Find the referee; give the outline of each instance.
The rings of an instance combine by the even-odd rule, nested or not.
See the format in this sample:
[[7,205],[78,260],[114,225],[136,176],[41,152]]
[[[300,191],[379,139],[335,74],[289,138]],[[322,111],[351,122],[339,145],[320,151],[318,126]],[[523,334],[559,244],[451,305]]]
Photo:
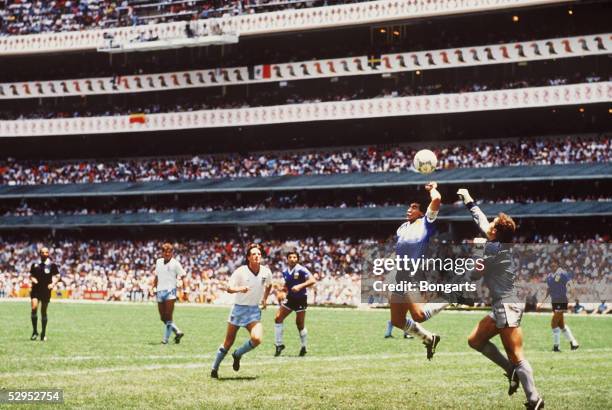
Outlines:
[[32,285],[31,292],[31,318],[33,330],[31,340],[37,340],[38,336],[37,323],[38,322],[37,309],[40,301],[41,304],[42,330],[40,337],[40,341],[46,341],[47,310],[51,295],[51,291],[55,284],[52,277],[59,274],[58,266],[49,260],[49,252],[48,248],[44,247],[39,250],[40,261],[31,265],[30,273]]

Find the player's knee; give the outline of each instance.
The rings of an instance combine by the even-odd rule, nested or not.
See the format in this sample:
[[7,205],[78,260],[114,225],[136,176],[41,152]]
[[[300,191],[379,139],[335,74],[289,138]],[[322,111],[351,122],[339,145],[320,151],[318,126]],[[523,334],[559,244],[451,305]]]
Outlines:
[[283,323],[283,319],[279,316],[275,317],[275,322],[276,324],[280,324]]
[[415,312],[415,313],[411,315],[413,320],[419,323],[425,322],[427,319],[426,315],[422,312]]
[[260,345],[262,341],[262,338],[258,335],[252,335],[250,339],[252,344],[254,347]]
[[480,350],[482,346],[482,343],[475,337],[470,336],[469,338],[468,336],[468,344],[471,348],[476,350]]

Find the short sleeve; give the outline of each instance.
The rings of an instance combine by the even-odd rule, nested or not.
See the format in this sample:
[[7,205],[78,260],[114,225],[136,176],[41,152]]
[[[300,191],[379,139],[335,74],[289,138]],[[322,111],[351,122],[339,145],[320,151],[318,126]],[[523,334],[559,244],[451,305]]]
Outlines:
[[51,267],[51,275],[59,275],[60,273],[57,265],[56,264],[52,264]]
[[34,275],[35,268],[35,264],[31,264],[30,273],[32,275]]
[[272,283],[272,274],[270,270],[268,269],[266,273],[265,284],[266,287],[271,285]]
[[176,265],[177,277],[182,277],[186,276],[186,273],[182,266],[180,262],[176,261]]
[[239,271],[237,270],[235,270],[230,277],[228,282],[228,286],[231,288],[235,288],[239,286]]
[[308,280],[312,275],[308,268],[304,267],[303,266],[301,270],[304,280]]

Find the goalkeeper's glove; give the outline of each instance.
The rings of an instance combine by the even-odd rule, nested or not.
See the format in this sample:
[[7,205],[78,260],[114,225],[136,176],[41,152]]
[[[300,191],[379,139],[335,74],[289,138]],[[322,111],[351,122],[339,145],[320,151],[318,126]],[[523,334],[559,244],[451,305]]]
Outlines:
[[474,202],[473,198],[471,197],[469,192],[467,189],[463,188],[462,188],[458,190],[457,193],[462,201],[463,201],[465,205],[467,205]]

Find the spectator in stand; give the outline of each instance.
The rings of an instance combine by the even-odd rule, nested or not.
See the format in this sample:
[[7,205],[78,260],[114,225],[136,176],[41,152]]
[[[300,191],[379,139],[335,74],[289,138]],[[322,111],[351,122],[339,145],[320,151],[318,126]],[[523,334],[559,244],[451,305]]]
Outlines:
[[[412,159],[418,148],[407,146],[374,146],[342,150],[326,150],[302,152],[275,152],[246,155],[233,154],[199,155],[189,158],[181,157],[161,159],[153,158],[139,159],[64,161],[17,161],[10,159],[0,162],[0,185],[74,184],[78,183],[133,182],[215,179],[222,178],[333,174],[359,172],[400,172],[410,168]],[[539,165],[605,162],[612,162],[612,141],[607,134],[597,137],[570,137],[563,139],[529,139],[514,141],[500,141],[441,147],[435,150],[439,161],[439,167],[443,169],[471,167],[476,168],[523,165]]]

